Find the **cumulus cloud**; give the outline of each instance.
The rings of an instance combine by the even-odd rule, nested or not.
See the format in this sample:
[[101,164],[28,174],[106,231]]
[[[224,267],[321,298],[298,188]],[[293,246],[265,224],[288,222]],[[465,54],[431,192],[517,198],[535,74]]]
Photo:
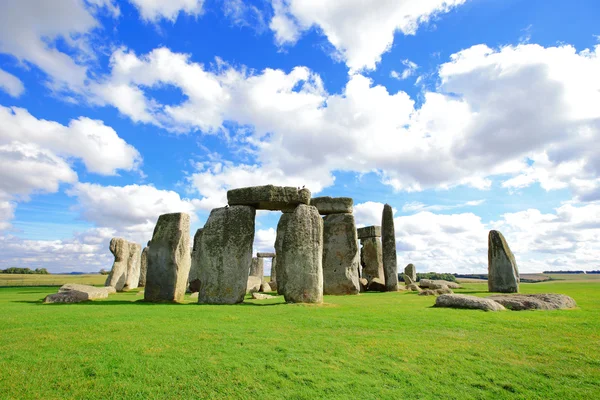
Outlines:
[[176,21],[180,13],[195,16],[202,14],[204,0],[171,0],[167,1],[159,0],[129,0],[138,10],[142,19],[152,22],[157,22],[163,18],[172,22]]
[[14,97],[18,97],[25,91],[24,86],[20,79],[13,75],[1,69],[0,70],[0,89],[3,90],[11,96]]
[[431,211],[441,211],[454,209],[459,208],[478,206],[484,203],[486,200],[474,200],[456,204],[442,205],[426,205],[420,202],[415,202],[405,203],[401,210],[404,212]]

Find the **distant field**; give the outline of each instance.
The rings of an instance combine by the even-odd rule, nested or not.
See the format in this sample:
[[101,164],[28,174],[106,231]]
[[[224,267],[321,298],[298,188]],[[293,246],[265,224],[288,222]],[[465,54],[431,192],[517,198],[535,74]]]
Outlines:
[[[524,280],[542,282],[550,280],[575,281],[592,281],[596,280],[600,281],[600,274],[552,274],[534,273],[536,274],[529,273],[525,273],[520,275],[521,279]],[[457,278],[457,281],[461,283],[477,283],[488,282],[484,279],[464,278]]]
[[[597,399],[600,385],[600,281],[552,281],[520,285],[523,293],[557,292],[572,295],[580,307],[575,310],[485,313],[481,311],[432,308],[435,298],[419,296],[412,292],[372,293],[344,297],[326,296],[323,306],[285,304],[281,298],[266,301],[246,300],[243,304],[230,306],[210,306],[194,304],[145,304],[136,290],[113,295],[107,300],[81,304],[44,305],[40,302],[47,294],[56,292],[56,287],[0,288],[0,398],[168,399],[172,398],[235,399]],[[470,283],[458,292],[486,296],[486,283]]]
[[30,274],[0,274],[0,287],[15,286],[61,286],[67,283],[75,283],[95,285],[103,285],[107,277],[99,274],[74,275],[50,274],[46,275]]

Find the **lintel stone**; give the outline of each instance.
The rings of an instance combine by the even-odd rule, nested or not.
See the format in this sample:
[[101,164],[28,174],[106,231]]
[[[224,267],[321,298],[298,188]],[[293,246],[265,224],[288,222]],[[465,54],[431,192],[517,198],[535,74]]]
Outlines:
[[285,187],[269,185],[259,186],[242,188],[229,190],[227,194],[228,203],[230,206],[241,205],[251,206],[257,209],[277,211],[292,210],[300,204],[304,204],[308,205],[310,202],[311,194],[310,190],[304,188],[300,189],[295,187]]
[[262,258],[272,258],[276,256],[276,254],[271,252],[272,253],[261,252],[257,252],[257,257]]
[[369,226],[357,229],[358,237],[358,239],[363,239],[375,237],[381,237],[381,226]]
[[349,214],[353,213],[353,199],[348,197],[334,197],[324,196],[322,197],[315,197],[310,200],[310,205],[315,206],[317,209],[320,215],[328,215],[332,214],[345,213]]

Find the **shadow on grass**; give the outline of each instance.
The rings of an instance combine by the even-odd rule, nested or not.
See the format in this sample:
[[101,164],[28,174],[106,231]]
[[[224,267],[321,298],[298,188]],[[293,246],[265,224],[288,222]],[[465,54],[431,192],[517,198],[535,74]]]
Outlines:
[[235,304],[200,304],[196,302],[187,302],[183,303],[173,302],[147,302],[142,299],[134,301],[121,300],[87,301],[76,303],[44,303],[42,298],[39,300],[23,300],[11,301],[14,303],[18,303],[48,306],[63,306],[67,305],[76,306],[114,306],[118,305],[143,306],[158,306],[165,305],[188,306],[226,306],[230,305],[237,306],[235,305],[250,306],[275,306],[288,304],[284,302],[280,303],[271,303],[263,304],[246,302]]

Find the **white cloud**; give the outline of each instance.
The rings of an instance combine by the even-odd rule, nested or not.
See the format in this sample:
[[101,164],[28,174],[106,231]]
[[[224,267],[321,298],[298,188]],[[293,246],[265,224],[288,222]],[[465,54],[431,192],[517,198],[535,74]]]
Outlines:
[[14,211],[16,207],[16,203],[9,201],[5,201],[0,199],[0,231],[8,229],[12,226],[10,222],[14,217]]
[[441,211],[467,207],[471,206],[478,206],[484,203],[486,200],[474,200],[461,203],[449,205],[426,205],[419,202],[415,202],[405,203],[401,210],[404,212],[430,211]]
[[418,65],[410,60],[407,59],[402,61],[402,63],[406,68],[400,73],[394,70],[391,71],[390,76],[395,79],[400,80],[404,80],[415,74],[417,69],[418,69]]
[[157,22],[163,18],[172,22],[176,21],[180,13],[196,16],[202,14],[204,0],[170,0],[166,1],[162,0],[130,0],[138,10],[142,19],[152,22]]
[[13,75],[1,69],[0,70],[0,88],[13,97],[18,97],[25,91],[24,86],[20,79]]
[[383,53],[388,52],[393,43],[395,32],[399,31],[406,35],[414,35],[420,25],[428,22],[435,16],[449,11],[456,6],[463,4],[466,0],[390,0],[368,2],[359,0],[272,0],[274,15],[270,24],[278,44],[294,44],[300,37],[303,32],[314,27],[318,28],[335,48],[339,56],[343,58],[352,72],[364,69],[375,69]]
[[222,6],[223,13],[237,26],[252,28],[258,32],[263,32],[267,27],[263,11],[256,6],[242,0],[224,0]]

